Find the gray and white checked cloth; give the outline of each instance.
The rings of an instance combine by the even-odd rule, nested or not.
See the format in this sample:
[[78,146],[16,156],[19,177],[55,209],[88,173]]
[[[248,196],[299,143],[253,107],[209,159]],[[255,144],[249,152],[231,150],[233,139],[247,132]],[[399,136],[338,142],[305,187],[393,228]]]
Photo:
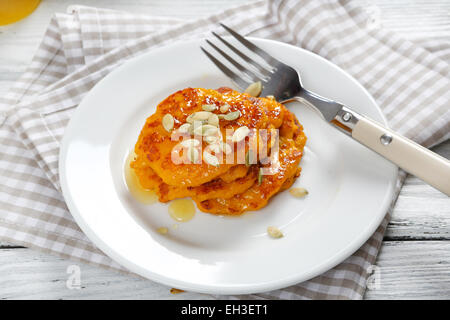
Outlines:
[[[109,10],[78,6],[69,8],[67,13],[55,14],[28,69],[0,101],[0,239],[87,263],[128,272],[97,249],[82,232],[74,221],[61,195],[58,174],[59,141],[72,114],[81,100],[92,87],[112,70],[129,59],[150,50],[179,40],[208,37],[212,29],[219,32],[218,23],[222,22],[244,34],[286,42],[314,52],[332,61],[356,78],[373,96],[383,111],[391,128],[425,146],[429,147],[450,138],[450,41],[443,39],[426,39],[421,43],[413,43],[380,27],[378,21],[364,9],[349,1],[280,0],[276,1],[259,1],[241,5],[208,17],[190,21],[139,15]],[[283,299],[361,299],[364,293],[370,268],[375,262],[389,218],[389,212],[376,232],[357,252],[333,269],[311,280],[280,290],[230,298]],[[403,180],[399,177],[397,193]]]

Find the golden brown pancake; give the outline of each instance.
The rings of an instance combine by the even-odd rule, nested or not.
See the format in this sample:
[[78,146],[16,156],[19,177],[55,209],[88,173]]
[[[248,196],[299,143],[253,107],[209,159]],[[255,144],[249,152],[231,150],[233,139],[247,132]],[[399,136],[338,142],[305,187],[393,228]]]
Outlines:
[[[143,188],[154,190],[162,203],[178,198],[192,197],[200,210],[215,214],[237,215],[249,210],[257,210],[267,205],[269,199],[277,193],[290,187],[300,174],[301,169],[299,165],[306,140],[302,127],[294,115],[286,107],[272,99],[255,97],[226,88],[221,88],[217,90],[197,88],[188,88],[174,93],[159,104],[155,113],[147,119],[135,147],[136,158],[131,164]],[[212,113],[223,116],[219,110],[221,106],[229,105],[229,112],[240,111],[240,116],[234,120],[220,119],[219,130],[225,138],[227,129],[237,129],[243,126],[253,129],[278,129],[278,134],[271,134],[265,139],[257,133],[257,141],[261,144],[265,141],[274,141],[279,137],[279,159],[274,174],[259,177],[260,168],[269,168],[271,164],[262,164],[261,159],[271,151],[272,143],[262,150],[257,148],[251,150],[258,153],[260,161],[256,164],[237,164],[235,155],[232,163],[209,164],[203,158],[200,150],[200,163],[174,163],[171,156],[173,150],[183,138],[191,137],[187,133],[175,138],[171,136],[179,127],[187,122],[187,118],[194,113],[203,110],[202,105],[214,105],[218,107]],[[162,118],[167,114],[172,115],[174,120],[173,130],[169,132],[162,126]],[[234,143],[226,139],[222,140],[229,143],[237,150],[243,148],[246,153],[249,149],[248,143]],[[199,147],[203,151],[208,145],[204,140]]]
[[257,210],[265,206],[270,198],[279,191],[284,190],[292,185],[293,181],[293,177],[299,174],[298,165],[301,158],[302,151],[295,145],[294,140],[280,138],[280,165],[275,174],[271,175],[265,175],[260,183],[256,182],[252,187],[242,193],[237,194],[229,198],[222,197],[200,201],[193,197],[196,202],[199,209],[205,212],[220,214],[239,215],[246,211],[252,211]]
[[[162,117],[169,112],[173,116],[175,124],[174,131],[185,123],[188,116],[197,111],[202,111],[202,104],[215,104],[219,106],[227,103],[230,107],[229,112],[240,111],[242,116],[236,120],[230,121],[220,120],[220,129],[224,138],[226,134],[225,129],[236,129],[241,126],[260,129],[277,128],[282,124],[283,116],[287,109],[273,100],[256,98],[228,89],[215,90],[196,88],[187,88],[171,95],[158,105],[156,112],[148,118],[141,132],[135,147],[136,161],[147,167],[151,167],[165,183],[175,186],[197,186],[212,180],[228,171],[234,164],[226,163],[217,167],[209,165],[204,162],[200,164],[174,164],[170,155],[174,147],[178,144],[180,140],[172,141],[170,133],[166,131],[162,125]],[[202,146],[206,148],[206,143]]]
[[165,183],[162,180],[151,168],[135,169],[136,174],[140,177],[140,184],[145,189],[153,190],[156,194],[161,202],[167,202],[178,198],[191,197],[199,201],[220,197],[231,197],[236,194],[243,192],[253,185],[257,178],[257,169],[255,165],[250,170],[244,165],[239,165],[231,168],[228,172],[216,179],[198,186],[193,187],[179,186],[172,186]]

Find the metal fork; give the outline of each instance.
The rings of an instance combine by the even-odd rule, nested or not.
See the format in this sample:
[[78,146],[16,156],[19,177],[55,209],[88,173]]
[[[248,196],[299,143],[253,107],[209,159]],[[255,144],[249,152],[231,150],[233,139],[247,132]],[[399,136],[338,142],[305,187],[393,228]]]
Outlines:
[[450,196],[450,161],[376,122],[356,112],[346,105],[320,96],[306,89],[302,85],[300,75],[296,70],[278,60],[227,26],[219,24],[243,45],[253,53],[259,56],[265,63],[260,63],[251,58],[215,32],[211,33],[238,57],[234,58],[207,39],[206,41],[220,56],[234,66],[235,71],[231,70],[217,58],[203,47],[200,48],[212,62],[226,75],[230,78],[242,89],[246,89],[251,83],[259,81],[264,85],[260,96],[273,95],[280,103],[286,103],[294,101],[298,101],[313,107],[316,111],[318,110],[325,120],[330,124],[372,150],[376,152],[406,171],[418,177],[444,193]]

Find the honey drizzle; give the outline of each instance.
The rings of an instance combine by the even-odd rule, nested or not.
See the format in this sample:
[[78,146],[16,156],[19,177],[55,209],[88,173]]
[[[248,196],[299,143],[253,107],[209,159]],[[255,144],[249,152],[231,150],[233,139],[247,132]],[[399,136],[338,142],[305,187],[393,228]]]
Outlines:
[[151,190],[145,189],[140,185],[139,180],[136,174],[130,165],[133,160],[135,156],[134,152],[130,152],[126,159],[124,171],[125,175],[125,180],[129,191],[136,200],[144,204],[152,204],[157,202],[158,198],[156,194]]
[[[136,200],[144,204],[152,204],[157,202],[158,198],[154,191],[142,187],[137,176],[134,171],[130,166],[135,156],[135,152],[130,152],[126,160],[124,169],[126,185],[127,185],[129,191]],[[178,222],[186,222],[190,220],[195,216],[196,210],[195,205],[191,199],[176,199],[171,202],[168,209],[170,214],[171,218]]]

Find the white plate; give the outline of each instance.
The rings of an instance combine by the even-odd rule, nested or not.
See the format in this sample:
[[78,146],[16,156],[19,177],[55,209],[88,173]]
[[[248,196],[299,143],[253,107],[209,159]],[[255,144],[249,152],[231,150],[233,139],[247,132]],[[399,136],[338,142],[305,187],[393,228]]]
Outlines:
[[[69,208],[80,227],[97,246],[113,259],[130,270],[150,279],[176,288],[200,292],[224,294],[254,293],[285,287],[311,278],[335,266],[353,253],[372,235],[386,213],[397,173],[396,167],[328,125],[313,111],[300,104],[288,105],[303,125],[308,138],[305,155],[301,162],[303,170],[295,185],[306,187],[310,193],[305,199],[297,199],[284,192],[274,197],[264,209],[238,217],[220,217],[200,212],[191,221],[179,224],[178,230],[170,228],[175,222],[169,217],[167,204],[142,205],[131,197],[124,182],[123,169],[127,154],[133,147],[146,118],[153,113],[158,103],[173,92],[186,87],[214,88],[233,85],[199,50],[200,40],[178,43],[152,51],[127,62],[98,83],[84,99],[71,120],[62,141],[59,165],[62,189]],[[357,111],[383,123],[387,123],[376,104],[367,91],[350,76],[328,61],[312,53],[292,46],[269,40],[252,39],[260,46],[284,62],[300,70],[305,87],[327,97],[335,99],[354,107]],[[267,226],[277,226],[286,234],[283,238],[274,240],[266,235]],[[167,225],[170,230],[169,235],[160,235],[155,229]]]

